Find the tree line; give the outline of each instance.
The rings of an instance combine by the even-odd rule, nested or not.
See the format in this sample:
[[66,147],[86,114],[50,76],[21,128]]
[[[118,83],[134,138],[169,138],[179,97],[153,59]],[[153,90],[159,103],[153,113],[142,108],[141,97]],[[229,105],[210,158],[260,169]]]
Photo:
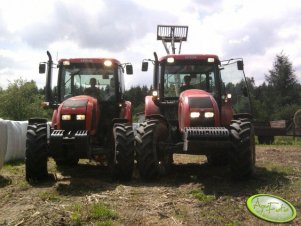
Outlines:
[[[265,75],[265,81],[260,85],[256,86],[254,78],[247,78],[247,81],[252,102],[252,106],[254,118],[259,121],[267,121],[284,119],[285,120],[290,120],[296,111],[301,108],[301,85],[298,81],[292,64],[290,61],[288,56],[282,52],[274,58],[273,68]],[[51,119],[51,110],[45,110],[40,107],[44,99],[44,90],[37,87],[35,81],[27,81],[22,79],[18,79],[12,82],[9,82],[7,89],[2,89],[0,86],[0,118],[14,120],[27,120],[31,117],[42,117]],[[144,99],[146,95],[150,95],[152,88],[145,86],[133,86],[125,92],[125,98],[132,102],[134,116],[138,113],[144,111]],[[231,89],[241,89],[244,83],[238,83]]]

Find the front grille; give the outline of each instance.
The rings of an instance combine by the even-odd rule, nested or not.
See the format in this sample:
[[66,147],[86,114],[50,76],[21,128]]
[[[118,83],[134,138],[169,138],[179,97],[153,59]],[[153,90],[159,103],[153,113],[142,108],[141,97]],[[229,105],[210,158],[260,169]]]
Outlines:
[[202,115],[198,118],[191,118],[190,121],[190,126],[193,127],[214,127],[215,122],[214,118],[205,118],[202,113]]
[[70,131],[81,130],[85,130],[86,128],[86,121],[84,120],[76,120],[76,115],[71,115],[71,120],[61,120],[61,129],[64,130]]
[[192,140],[211,139],[224,139],[229,137],[229,130],[223,127],[186,127],[184,130],[184,136],[185,140]]

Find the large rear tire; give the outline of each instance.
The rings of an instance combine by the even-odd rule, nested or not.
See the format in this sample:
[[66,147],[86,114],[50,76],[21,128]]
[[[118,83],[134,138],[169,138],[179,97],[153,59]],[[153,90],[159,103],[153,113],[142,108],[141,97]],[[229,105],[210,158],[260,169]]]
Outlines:
[[233,144],[233,147],[231,151],[229,151],[230,168],[232,177],[238,180],[248,179],[252,175],[254,170],[256,157],[255,156],[255,141],[254,130],[250,120],[246,119],[240,119],[236,120],[232,120],[230,127],[230,132]]
[[29,123],[27,131],[26,149],[25,158],[25,167],[26,179],[28,182],[32,182],[44,180],[48,178],[47,163],[47,123]]
[[134,135],[132,127],[128,125],[119,123],[114,125],[113,129],[113,133],[114,143],[112,150],[112,154],[110,158],[109,166],[111,169],[111,174],[113,179],[119,179],[124,181],[128,181],[132,178],[134,166]]
[[170,170],[172,162],[172,154],[165,153],[165,150],[160,150],[159,146],[159,142],[165,140],[167,135],[167,127],[164,123],[157,120],[147,120],[141,124],[137,130],[136,143],[137,163],[139,172],[142,179],[146,180],[150,180],[154,179],[159,176],[166,175]]

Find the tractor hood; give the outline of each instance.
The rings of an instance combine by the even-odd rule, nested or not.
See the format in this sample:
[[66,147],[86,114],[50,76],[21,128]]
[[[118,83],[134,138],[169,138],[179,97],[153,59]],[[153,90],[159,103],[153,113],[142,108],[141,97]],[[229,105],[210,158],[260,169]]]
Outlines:
[[64,101],[59,107],[55,113],[54,111],[53,120],[53,125],[56,125],[57,129],[68,130],[87,130],[92,131],[96,130],[99,118],[99,113],[100,109],[98,101],[94,98],[90,96],[84,95],[72,97]]
[[63,109],[67,109],[71,108],[71,109],[73,108],[86,107],[89,100],[87,99],[83,99],[71,98],[63,102]]
[[178,113],[179,117],[179,128],[182,133],[185,127],[209,127],[218,126],[220,120],[219,116],[220,116],[218,107],[217,103],[211,93],[202,90],[194,89],[190,89],[192,90],[187,90],[181,93],[179,99]]
[[77,113],[85,114],[87,109],[87,106],[90,104],[94,105],[92,104],[96,101],[95,98],[89,96],[83,95],[82,96],[78,96],[72,97],[64,101],[61,105],[62,105],[60,110],[62,114],[79,114]]

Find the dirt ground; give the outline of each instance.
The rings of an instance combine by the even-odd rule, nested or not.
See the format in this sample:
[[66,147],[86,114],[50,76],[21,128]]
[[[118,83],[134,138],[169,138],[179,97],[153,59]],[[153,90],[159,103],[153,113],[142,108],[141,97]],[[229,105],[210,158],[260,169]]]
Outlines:
[[[0,172],[0,225],[225,225],[229,226],[236,225],[276,225],[257,218],[250,213],[245,204],[248,197],[260,193],[267,193],[283,197],[292,203],[297,211],[297,217],[287,225],[301,225],[301,146],[260,146],[256,147],[257,162],[254,176],[249,181],[236,182],[231,180],[226,168],[220,168],[207,165],[205,156],[196,156],[178,155],[174,156],[175,162],[172,172],[169,176],[147,183],[140,180],[136,171],[132,181],[126,183],[112,182],[105,167],[82,161],[76,168],[68,168],[56,169],[54,162],[49,160],[49,171],[56,176],[56,181],[35,185],[29,185],[24,178],[24,164],[20,162],[5,165]],[[99,206],[104,207],[100,212]]]

